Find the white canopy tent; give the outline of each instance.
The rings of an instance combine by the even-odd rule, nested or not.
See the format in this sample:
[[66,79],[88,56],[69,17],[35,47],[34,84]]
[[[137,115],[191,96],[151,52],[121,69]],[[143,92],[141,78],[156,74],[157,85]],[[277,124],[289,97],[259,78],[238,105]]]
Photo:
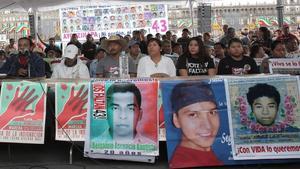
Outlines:
[[[158,3],[169,4],[184,5],[188,5],[188,4],[190,0],[170,0],[166,1],[154,0],[146,1],[148,0],[110,0],[108,4],[106,0],[1,0],[0,3],[0,10],[17,10],[28,11],[30,8],[37,11],[42,11],[53,10],[61,8],[80,6],[103,5],[103,6],[112,5],[122,5],[127,4],[125,5],[136,4],[141,4]],[[202,0],[205,1],[210,1],[208,0]],[[191,1],[195,1],[196,2],[195,0],[191,0]]]

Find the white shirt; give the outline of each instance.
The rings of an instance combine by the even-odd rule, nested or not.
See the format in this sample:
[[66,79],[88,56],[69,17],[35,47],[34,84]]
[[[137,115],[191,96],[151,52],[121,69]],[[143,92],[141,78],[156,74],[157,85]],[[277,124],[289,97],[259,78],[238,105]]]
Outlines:
[[161,59],[158,64],[156,64],[151,60],[150,56],[145,56],[140,59],[137,70],[137,77],[149,77],[154,74],[159,73],[163,73],[168,75],[171,77],[175,77],[176,75],[176,69],[172,59],[169,58],[164,56],[161,56]]
[[66,78],[79,79],[83,79],[90,78],[90,75],[87,66],[79,59],[78,58],[77,63],[75,66],[71,67],[67,67],[64,63],[64,58],[58,65],[54,67],[53,72],[51,78]]

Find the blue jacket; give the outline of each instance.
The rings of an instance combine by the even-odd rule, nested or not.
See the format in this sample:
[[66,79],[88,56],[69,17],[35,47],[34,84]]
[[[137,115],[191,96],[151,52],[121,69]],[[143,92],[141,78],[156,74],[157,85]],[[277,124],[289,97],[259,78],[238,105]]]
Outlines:
[[[31,52],[28,57],[29,57],[28,64],[28,68],[30,71],[30,77],[44,77],[45,75],[45,63],[43,59],[38,55],[34,53]],[[0,73],[4,73],[8,75],[9,76],[18,76],[17,73],[17,72],[21,67],[21,66],[18,59],[18,54],[13,54],[15,55],[12,55],[7,59],[5,63],[0,69]]]

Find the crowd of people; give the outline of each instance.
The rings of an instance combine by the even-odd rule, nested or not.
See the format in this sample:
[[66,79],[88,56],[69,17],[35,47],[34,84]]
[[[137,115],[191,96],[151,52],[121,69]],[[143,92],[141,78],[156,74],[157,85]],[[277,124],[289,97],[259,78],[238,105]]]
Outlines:
[[89,33],[86,37],[86,41],[82,45],[79,41],[77,35],[73,34],[63,53],[61,48],[55,45],[55,38],[50,38],[49,43],[45,43],[38,35],[39,43],[45,45],[44,49],[39,46],[32,37],[24,37],[19,39],[15,45],[15,40],[11,39],[5,49],[0,51],[0,73],[5,74],[10,77],[27,78],[43,77],[52,78],[115,78],[120,77],[119,66],[119,61],[122,51],[125,51],[128,58],[128,69],[130,77],[161,77],[213,75],[241,75],[248,74],[269,73],[268,63],[268,59],[273,58],[296,58],[300,56],[299,43],[298,37],[290,32],[288,25],[284,25],[282,29],[279,29],[273,32],[266,27],[261,27],[256,30],[252,30],[244,29],[241,35],[237,35],[235,28],[224,25],[223,28],[224,35],[214,42],[209,31],[202,35],[191,37],[190,31],[186,28],[182,30],[182,37],[178,38],[169,31],[162,35],[158,33],[154,35],[148,34],[143,30],[139,30],[133,31],[132,35],[120,36],[122,35],[113,35],[109,37],[101,37],[97,43]]

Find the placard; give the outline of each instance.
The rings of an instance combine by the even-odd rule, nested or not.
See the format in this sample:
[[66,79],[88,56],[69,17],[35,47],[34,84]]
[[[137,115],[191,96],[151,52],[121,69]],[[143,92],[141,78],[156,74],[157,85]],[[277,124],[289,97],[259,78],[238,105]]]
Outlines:
[[132,31],[137,30],[143,29],[147,31],[147,34],[150,33],[154,34],[159,33],[164,33],[168,30],[168,26],[167,5],[161,4],[154,4],[152,5],[147,5],[113,6],[94,6],[80,7],[64,8],[60,10],[61,33],[61,37],[62,41],[67,42],[70,40],[72,34],[75,33],[77,34],[79,40],[85,40],[87,34],[91,34],[95,39],[99,39],[101,37],[108,37],[112,35],[119,34],[123,36],[128,35],[132,35]]
[[168,158],[170,168],[181,168],[207,166],[219,166],[229,163],[233,164],[231,153],[231,143],[228,126],[227,107],[224,81],[220,79],[208,80],[198,79],[200,80],[164,80],[160,82],[163,98],[163,102],[165,118],[167,142]]
[[297,77],[293,76],[265,76],[258,78],[251,78],[229,79],[227,94],[228,101],[230,132],[232,138],[232,144],[233,158],[236,160],[263,159],[300,158],[300,149],[299,145],[300,141],[300,124],[299,89]]
[[157,81],[129,80],[119,81],[108,80],[110,81],[97,81],[90,84],[89,108],[88,122],[85,147],[85,155],[89,157],[97,156],[96,157],[112,159],[125,159],[134,161],[152,156],[158,156],[159,149],[158,138],[158,120],[157,109],[158,85]]
[[275,74],[285,74],[300,75],[300,58],[285,58],[281,59],[269,59],[269,69],[270,73]]
[[56,115],[56,140],[67,141],[85,141],[86,117],[87,113],[88,91],[88,82],[75,83],[71,82],[60,82],[55,84],[56,97],[55,99],[56,105],[55,109]]
[[44,144],[45,126],[46,104],[46,97],[47,83],[39,83],[23,81],[18,82],[3,82],[1,85],[1,89],[0,124],[0,142],[19,143]]

